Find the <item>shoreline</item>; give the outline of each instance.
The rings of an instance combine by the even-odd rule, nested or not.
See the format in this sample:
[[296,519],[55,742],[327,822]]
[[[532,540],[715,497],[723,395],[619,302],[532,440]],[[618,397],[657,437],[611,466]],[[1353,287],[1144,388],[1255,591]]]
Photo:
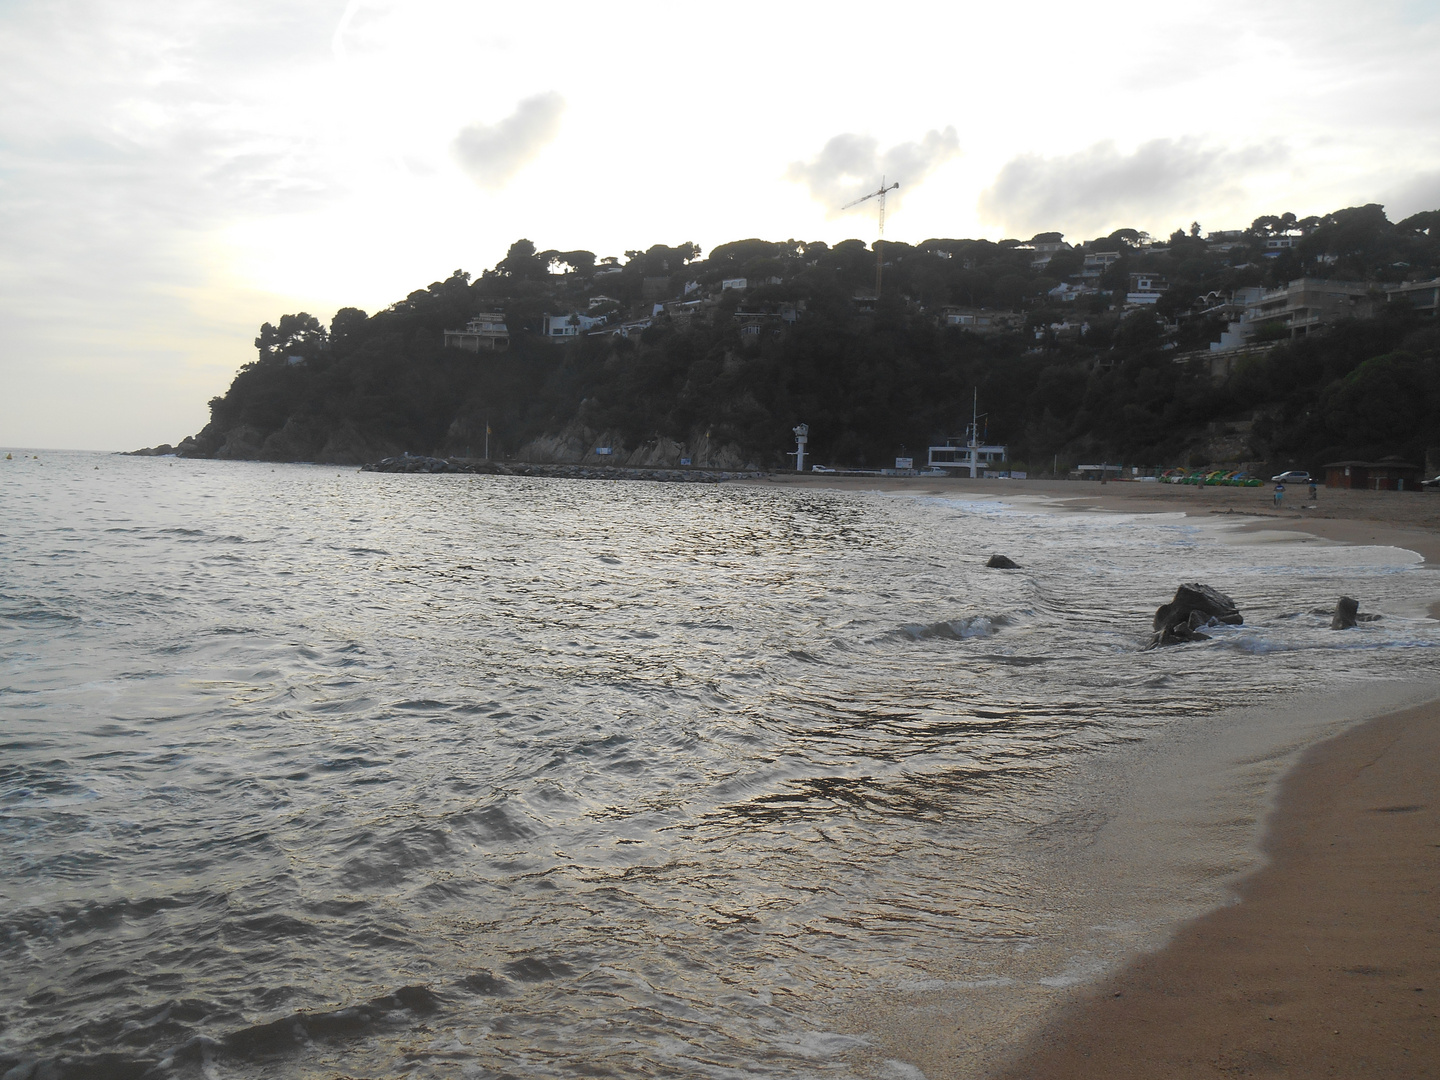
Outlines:
[[[1088,812],[1113,815],[1069,873],[1085,879],[1065,901],[1096,913],[1091,949],[1077,953],[1076,978],[1050,982],[1051,991],[1014,987],[1007,1005],[982,998],[984,982],[950,981],[941,993],[893,995],[849,1018],[876,1037],[875,1050],[935,1080],[989,1075],[997,1080],[1072,1080],[1126,1076],[1213,1076],[1217,1071],[1282,1075],[1440,1076],[1440,925],[1432,915],[1440,884],[1440,684],[1424,679],[1398,701],[1394,684],[1362,687],[1342,700],[1301,701],[1223,722],[1117,768],[1110,790],[1093,795]],[[1196,489],[1154,484],[787,476],[760,482],[943,498],[998,499],[1054,513],[1178,514],[1231,527],[1252,542],[1281,541],[1400,547],[1418,554],[1425,569],[1440,569],[1440,499],[1429,493],[1321,491],[1317,506],[1276,512],[1266,489]],[[1210,846],[1227,830],[1233,858],[1237,829],[1250,832],[1226,877],[1213,849],[1187,863],[1189,845]],[[1142,929],[1117,956],[1109,931],[1128,903],[1139,904]],[[1172,895],[1190,889],[1165,926],[1152,885],[1168,876]],[[1200,759],[1196,776],[1177,771],[1196,752]],[[1425,604],[1430,618],[1440,619],[1440,598]]]
[[[1103,512],[1137,514],[1182,514],[1188,518],[1234,526],[1238,533],[1259,533],[1270,531],[1305,534],[1324,542],[1356,546],[1393,546],[1417,553],[1429,570],[1440,570],[1440,492],[1382,492],[1321,488],[1316,503],[1299,503],[1275,510],[1270,488],[1197,488],[1181,485],[1119,481],[1102,485],[1095,481],[970,479],[942,477],[850,477],[779,473],[760,479],[735,480],[730,483],[763,486],[771,484],[854,492],[874,491],[911,494],[919,497],[1000,499],[1033,505],[1051,512]],[[1440,621],[1440,599],[1438,595],[1424,607],[1429,617]],[[1433,589],[1440,595],[1440,579],[1437,575]]]
[[1440,929],[1433,912],[1440,885],[1440,699],[1357,723],[1307,749],[1282,778],[1261,846],[1268,862],[1240,881],[1236,901],[1182,925],[1169,943],[1076,993],[997,1076],[1003,1080],[1070,1080],[1124,1076],[1209,1077],[1220,1071],[1303,1077],[1333,1075],[1407,1078],[1440,1075]]

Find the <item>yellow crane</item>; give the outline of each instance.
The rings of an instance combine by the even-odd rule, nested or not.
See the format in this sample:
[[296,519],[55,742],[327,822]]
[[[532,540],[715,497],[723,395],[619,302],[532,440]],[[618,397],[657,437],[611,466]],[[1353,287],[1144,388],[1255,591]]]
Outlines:
[[876,296],[877,304],[880,296],[883,265],[883,256],[882,252],[886,196],[888,192],[898,189],[900,183],[896,182],[887,187],[883,175],[879,188],[844,206],[841,210],[846,210],[874,198],[879,198],[879,235],[875,245],[876,259]]

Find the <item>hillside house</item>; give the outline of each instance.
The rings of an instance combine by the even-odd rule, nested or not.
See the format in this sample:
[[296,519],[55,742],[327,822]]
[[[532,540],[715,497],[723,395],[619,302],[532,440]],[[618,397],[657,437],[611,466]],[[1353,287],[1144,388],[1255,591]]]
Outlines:
[[588,336],[599,336],[608,335],[633,339],[638,338],[644,331],[652,325],[653,318],[641,318],[643,319],[630,320],[588,331]]
[[1088,279],[1098,278],[1116,262],[1120,260],[1122,254],[1117,251],[1095,251],[1085,253],[1080,277]]
[[1126,302],[1132,304],[1153,305],[1169,288],[1168,280],[1158,274],[1143,272],[1129,274],[1129,290],[1126,296]]
[[1434,317],[1440,307],[1440,277],[1427,282],[1408,282],[1398,285],[1385,287],[1387,301],[1393,302],[1402,301],[1408,303],[1415,311]]
[[1099,290],[1092,286],[1084,284],[1076,285],[1063,283],[1048,291],[1047,295],[1052,302],[1073,302],[1083,296],[1093,296],[1099,294]]
[[444,346],[462,349],[476,353],[484,351],[503,351],[509,348],[510,335],[502,312],[482,312],[474,316],[467,324],[465,330],[444,330]]
[[1377,299],[1367,284],[1306,277],[1289,282],[1286,286],[1265,292],[1248,304],[1242,322],[1242,328],[1250,337],[1264,323],[1277,323],[1288,331],[1291,337],[1302,336],[1324,325],[1345,318],[1373,318]]
[[1024,316],[1020,313],[995,311],[959,306],[946,306],[941,308],[938,320],[940,325],[958,327],[981,333],[993,333],[1023,329]]
[[562,343],[594,328],[605,324],[606,320],[602,317],[594,318],[575,312],[560,315],[544,314],[542,321],[542,335],[548,340],[558,343]]
[[1265,242],[1265,250],[1262,257],[1269,258],[1276,258],[1286,251],[1294,249],[1304,237],[1298,234],[1291,234],[1267,238]]

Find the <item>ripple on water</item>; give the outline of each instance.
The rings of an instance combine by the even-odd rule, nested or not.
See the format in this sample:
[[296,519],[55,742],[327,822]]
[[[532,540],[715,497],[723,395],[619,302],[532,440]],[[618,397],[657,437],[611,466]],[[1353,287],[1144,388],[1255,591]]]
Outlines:
[[[1405,560],[1317,546],[1227,547],[1179,518],[1024,515],[994,504],[720,486],[587,483],[504,477],[389,478],[317,468],[116,458],[97,488],[90,457],[56,455],[44,479],[6,473],[7,542],[0,550],[0,995],[14,1003],[0,1032],[0,1072],[63,1059],[73,1075],[218,1072],[239,1077],[322,1070],[384,1075],[847,1076],[857,1037],[823,1026],[826,1003],[882,987],[926,987],[964,967],[970,992],[1015,984],[1007,964],[1041,935],[1046,917],[1030,853],[1078,828],[1063,782],[1084,758],[1256,695],[1401,674],[1440,642],[1433,624],[1389,612],[1416,588]],[[1174,591],[1176,567],[1235,596],[1247,621],[1197,648],[1140,653],[1154,606]],[[1340,637],[1311,608],[1345,592],[1386,618]],[[982,563],[999,549],[1025,570],[997,575]]]

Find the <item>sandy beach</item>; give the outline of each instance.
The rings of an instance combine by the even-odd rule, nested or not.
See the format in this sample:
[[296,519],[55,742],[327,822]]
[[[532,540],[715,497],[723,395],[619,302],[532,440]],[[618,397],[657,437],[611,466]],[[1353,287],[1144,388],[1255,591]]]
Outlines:
[[[1060,996],[1052,1021],[1012,1051],[998,1075],[1008,1080],[1239,1075],[1294,1077],[1423,1077],[1440,1075],[1440,779],[1440,701],[1360,722],[1308,748],[1282,778],[1261,842],[1264,864],[1238,885],[1235,901],[1181,926],[1167,945]],[[1288,505],[1275,509],[1270,487],[1245,489],[1118,483],[781,476],[765,482],[1040,502],[1055,510],[1174,513],[1209,519],[1243,517],[1242,532],[1299,531],[1334,543],[1399,546],[1423,555],[1427,570],[1440,566],[1440,494],[1320,490],[1317,501],[1295,499],[1304,489],[1287,491]],[[931,1056],[927,1076],[947,1071]],[[1440,617],[1440,603],[1426,598],[1431,617]]]
[[1264,846],[1271,862],[1241,885],[1238,903],[1211,913],[1182,928],[1167,948],[1138,960],[1077,997],[1003,1075],[1006,1079],[1240,1076],[1415,1078],[1440,1075],[1440,843],[1440,706],[1433,704],[1372,720],[1312,748],[1284,780]]

